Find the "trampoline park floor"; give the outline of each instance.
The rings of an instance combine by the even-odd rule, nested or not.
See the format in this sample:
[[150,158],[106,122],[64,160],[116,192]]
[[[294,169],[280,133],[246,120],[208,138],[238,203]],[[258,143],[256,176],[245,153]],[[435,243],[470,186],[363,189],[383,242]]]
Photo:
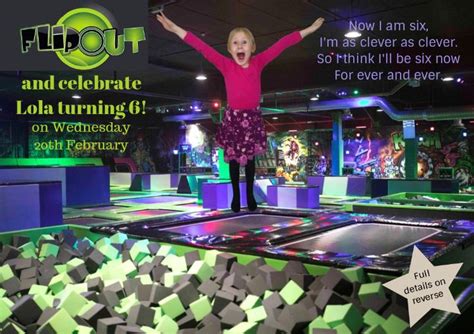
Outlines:
[[415,192],[411,193],[400,193],[346,204],[345,209],[353,212],[404,216],[417,217],[434,218],[463,219],[474,220],[474,195],[464,194],[434,193],[426,193]]
[[[450,253],[467,256],[473,246],[465,247],[474,236],[474,222],[440,219],[399,219],[395,217],[366,215],[331,212],[310,213],[301,211],[275,210],[258,210],[252,213],[246,212],[237,214],[214,211],[182,216],[172,220],[165,218],[123,225],[97,227],[99,232],[111,234],[121,232],[138,237],[144,237],[162,242],[167,242],[253,254],[261,256],[271,256],[295,259],[310,263],[319,263],[342,266],[350,266],[359,265],[372,270],[401,272],[408,268],[414,244],[429,258],[433,260]],[[464,259],[466,267],[472,266],[473,259]]]
[[196,195],[191,196],[167,192],[150,192],[132,191],[115,187],[111,187],[111,203],[100,206],[96,206],[75,208],[64,208],[63,213],[63,224],[89,225],[91,226],[120,224],[164,217],[168,217],[207,210],[196,204],[197,200]]

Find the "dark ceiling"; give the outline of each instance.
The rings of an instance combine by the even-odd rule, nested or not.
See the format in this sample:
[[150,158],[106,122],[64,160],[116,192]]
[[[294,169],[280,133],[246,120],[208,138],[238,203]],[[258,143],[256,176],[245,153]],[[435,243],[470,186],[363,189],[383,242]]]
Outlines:
[[[265,69],[262,78],[263,106],[278,108],[309,103],[309,98],[318,92],[321,100],[339,98],[336,93],[344,89],[350,93],[356,89],[364,96],[394,93],[387,98],[400,109],[469,105],[474,104],[474,25],[474,0],[449,1],[445,0],[251,0],[150,0],[148,21],[149,65],[145,70],[129,72],[99,73],[103,78],[122,77],[128,75],[142,80],[144,87],[137,97],[147,99],[148,115],[145,122],[158,122],[159,117],[182,113],[177,109],[197,101],[204,102],[204,114],[208,102],[218,100],[225,103],[225,87],[220,74],[196,52],[172,34],[164,30],[154,17],[153,11],[164,5],[167,16],[186,29],[200,36],[221,53],[226,54],[226,42],[229,31],[236,26],[245,26],[252,30],[256,38],[258,53],[287,33],[306,27],[318,17],[324,17],[326,21],[321,30],[285,52]],[[316,53],[344,53],[350,50],[342,48],[322,49],[318,46],[320,36],[342,39],[350,19],[367,22],[426,22],[430,32],[365,32],[362,37],[385,38],[420,38],[426,35],[433,38],[456,38],[459,47],[445,52],[462,55],[460,65],[432,66],[426,69],[454,75],[463,79],[464,83],[433,81],[421,81],[419,85],[406,84],[394,92],[400,81],[335,81],[333,76],[335,69],[352,70],[377,70],[377,67],[366,65],[317,65]],[[41,78],[48,74],[36,72],[0,72],[0,118],[6,118],[14,107],[13,103],[20,95],[24,100],[69,98],[65,96],[32,94],[27,96],[19,90],[20,78]],[[268,117],[267,122],[270,130],[286,130],[296,128],[325,128],[330,126],[331,117],[327,111],[322,113],[281,115],[278,120]],[[375,108],[353,110],[354,119],[347,126],[362,124],[367,126],[396,124],[383,113],[377,112]],[[100,99],[115,101],[136,99],[137,95],[107,92],[101,92],[82,97],[84,102]],[[195,80],[195,76],[202,68],[209,79],[203,82]],[[402,50],[401,53],[433,53],[437,49],[417,50]],[[370,49],[351,49],[352,52],[367,53]],[[78,73],[55,73],[60,76],[74,76]],[[382,70],[393,69],[385,66]]]

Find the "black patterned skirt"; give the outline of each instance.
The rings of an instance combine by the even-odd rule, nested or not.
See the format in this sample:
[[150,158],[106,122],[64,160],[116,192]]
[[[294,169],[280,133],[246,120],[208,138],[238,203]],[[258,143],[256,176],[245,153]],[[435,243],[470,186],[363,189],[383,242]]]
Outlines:
[[224,158],[226,162],[233,160],[237,161],[241,166],[245,166],[248,160],[252,160],[256,156],[265,153],[267,142],[265,129],[260,108],[252,109],[236,109],[226,108],[222,122],[217,131],[216,140],[217,144],[224,149]]

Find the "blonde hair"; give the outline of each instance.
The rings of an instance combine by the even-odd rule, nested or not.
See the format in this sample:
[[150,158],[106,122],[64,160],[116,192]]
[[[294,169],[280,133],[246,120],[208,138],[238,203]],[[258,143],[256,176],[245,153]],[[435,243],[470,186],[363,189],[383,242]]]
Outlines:
[[236,34],[240,32],[245,34],[249,39],[252,44],[252,53],[256,51],[256,44],[255,39],[252,33],[248,28],[242,27],[236,27],[238,28],[234,28],[229,34],[227,45],[227,48],[229,52],[231,48],[231,43],[233,38],[235,35]]

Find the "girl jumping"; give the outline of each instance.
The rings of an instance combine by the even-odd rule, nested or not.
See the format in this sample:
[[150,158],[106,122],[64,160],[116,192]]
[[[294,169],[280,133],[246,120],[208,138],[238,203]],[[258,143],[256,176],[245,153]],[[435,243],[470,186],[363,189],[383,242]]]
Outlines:
[[313,33],[320,28],[324,21],[323,17],[319,18],[310,26],[300,31],[296,31],[285,36],[266,50],[254,56],[251,55],[256,51],[256,45],[254,37],[249,29],[240,27],[232,30],[228,36],[227,49],[232,58],[226,57],[215,50],[192,33],[184,30],[169,19],[162,12],[157,15],[157,19],[165,29],[177,35],[186,43],[198,51],[221,72],[225,80],[228,105],[221,125],[218,129],[216,140],[217,144],[224,149],[224,158],[229,164],[233,193],[231,207],[234,212],[240,212],[240,191],[239,186],[240,166],[245,166],[247,201],[249,211],[256,211],[257,205],[253,193],[253,186],[255,174],[255,156],[264,153],[266,149],[266,134],[259,105],[261,94],[261,73],[264,67],[278,56],[287,48],[298,43],[305,37]]

